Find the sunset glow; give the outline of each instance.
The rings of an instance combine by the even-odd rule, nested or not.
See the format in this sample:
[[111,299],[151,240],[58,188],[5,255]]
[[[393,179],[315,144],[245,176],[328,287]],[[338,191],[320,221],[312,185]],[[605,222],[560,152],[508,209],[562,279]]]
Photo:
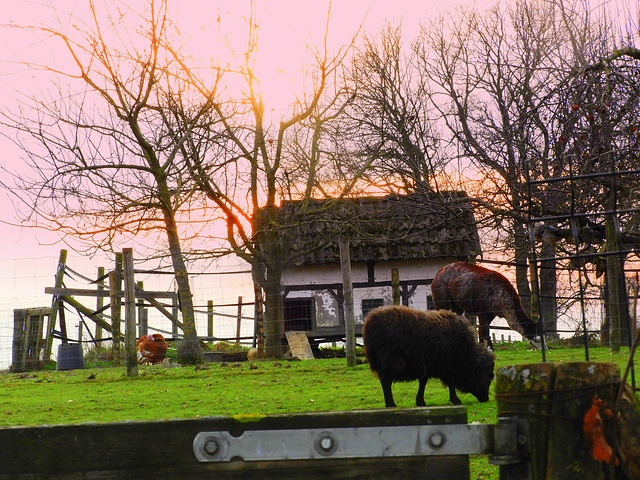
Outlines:
[[[379,0],[360,0],[331,2],[324,0],[309,3],[289,0],[264,0],[250,1],[179,2],[168,0],[168,17],[177,29],[182,50],[201,65],[215,65],[237,71],[243,67],[251,26],[257,37],[258,46],[252,58],[256,77],[256,87],[264,103],[268,120],[277,126],[291,103],[302,97],[312,81],[309,73],[314,54],[331,56],[350,43],[358,30],[374,32],[386,21],[404,20],[409,31],[416,31],[419,20],[434,10],[428,4],[401,0],[392,4]],[[27,64],[38,65],[75,75],[79,73],[63,43],[37,29],[51,28],[69,35],[76,30],[91,30],[93,23],[90,13],[90,0],[16,0],[5,7],[0,15],[0,75],[0,94],[5,108],[16,110],[23,96],[37,95],[41,91],[56,89],[45,70],[29,68]],[[41,254],[56,255],[60,247],[58,235],[46,231],[5,226],[12,234],[2,236],[1,244],[5,253],[19,258],[37,251]],[[140,30],[139,16],[145,13],[137,10],[148,3],[138,2],[121,11],[114,10],[115,3],[108,0],[94,1],[97,19],[108,28],[109,18],[105,12],[111,12],[114,21],[132,26],[133,35]],[[0,136],[5,165],[16,165],[24,153],[10,141]],[[0,220],[11,224],[16,222],[14,204],[3,192],[3,207],[0,211]],[[231,81],[226,86],[231,96],[247,86],[241,81]],[[122,45],[126,44],[128,37],[120,30]],[[145,45],[133,45],[135,49]]]
[[[403,0],[344,0],[304,2],[297,0],[182,1],[168,0],[168,16],[179,32],[184,51],[204,65],[208,63],[238,69],[242,68],[251,26],[257,33],[258,46],[251,59],[255,67],[256,85],[264,103],[267,117],[275,126],[287,112],[287,106],[311,90],[312,78],[310,74],[314,53],[331,57],[350,44],[357,32],[375,35],[386,22],[401,22],[407,45],[414,39],[422,22],[458,5],[475,5],[486,7],[494,3],[488,0],[446,2]],[[89,0],[14,0],[4,5],[0,18],[0,91],[3,108],[16,110],[22,97],[55,87],[42,72],[29,69],[26,63],[34,63],[64,70],[69,66],[69,57],[60,42],[43,36],[41,32],[8,26],[52,27],[67,32],[78,26],[90,25]],[[32,254],[34,250],[56,254],[59,244],[49,248],[41,246],[57,240],[55,235],[7,226],[9,234],[1,237],[0,245],[7,256],[20,256]],[[0,136],[4,165],[17,164],[23,153],[11,142]],[[0,220],[15,224],[15,208],[4,192]],[[129,10],[121,10],[122,20],[136,19],[136,9],[148,5],[146,1],[128,2]],[[113,0],[94,0],[97,10],[113,9]],[[630,0],[619,0],[611,5],[620,5],[620,11],[628,8]],[[240,81],[227,84],[228,89],[246,88]]]

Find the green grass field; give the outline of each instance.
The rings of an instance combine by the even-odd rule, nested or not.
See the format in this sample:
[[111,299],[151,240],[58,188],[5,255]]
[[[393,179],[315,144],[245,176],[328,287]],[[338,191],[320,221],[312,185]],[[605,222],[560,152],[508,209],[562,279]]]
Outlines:
[[[69,371],[46,371],[17,374],[6,373],[0,374],[0,427],[25,425],[190,418],[218,415],[265,415],[289,412],[338,411],[384,407],[380,385],[365,363],[348,369],[343,358],[302,361],[259,361],[252,364],[246,362],[235,364],[208,364],[203,367],[182,367],[165,369],[161,366],[140,366],[138,377],[127,377],[125,367],[93,368]],[[496,369],[508,365],[541,362],[541,352],[526,349],[525,343],[499,347],[496,352]],[[460,398],[467,407],[469,422],[496,423],[496,406],[492,395],[489,402],[481,404],[471,395],[461,393]],[[584,350],[577,348],[556,348],[547,352],[547,362],[572,362],[585,360]],[[590,348],[590,361],[615,362],[623,369],[628,359],[628,349],[623,348],[620,354],[611,354],[607,348]],[[394,396],[399,407],[413,407],[417,382],[394,384]],[[448,391],[436,379],[427,385],[425,398],[427,405],[448,405]],[[472,479],[497,479],[497,467],[489,465],[484,457],[472,458]]]

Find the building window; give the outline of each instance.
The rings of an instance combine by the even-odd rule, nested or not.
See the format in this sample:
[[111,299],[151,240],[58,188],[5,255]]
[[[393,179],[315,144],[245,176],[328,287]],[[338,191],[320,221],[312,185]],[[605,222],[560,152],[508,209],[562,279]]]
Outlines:
[[363,320],[367,316],[370,311],[376,308],[380,307],[384,305],[383,299],[363,299],[361,304],[362,314]]
[[427,297],[427,309],[430,310],[435,310],[435,306],[434,304],[432,295],[428,294]]

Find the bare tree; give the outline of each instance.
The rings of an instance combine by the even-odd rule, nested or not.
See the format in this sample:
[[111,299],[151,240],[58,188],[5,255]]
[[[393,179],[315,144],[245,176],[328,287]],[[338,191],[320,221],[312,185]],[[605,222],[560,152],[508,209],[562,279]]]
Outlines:
[[200,93],[199,103],[216,119],[211,128],[200,136],[192,135],[193,112],[185,105],[174,104],[173,117],[176,121],[175,136],[187,138],[182,146],[191,178],[213,206],[220,212],[226,224],[227,250],[248,262],[252,268],[258,314],[264,300],[264,328],[265,354],[270,357],[282,356],[281,338],[284,331],[284,322],[281,277],[289,258],[289,245],[281,233],[286,226],[279,223],[276,213],[281,200],[292,197],[301,200],[298,219],[310,214],[313,209],[310,199],[332,195],[340,198],[351,191],[366,164],[337,178],[335,167],[337,149],[332,146],[329,124],[343,111],[351,96],[338,85],[336,78],[352,44],[345,45],[332,54],[327,46],[331,13],[329,8],[323,44],[308,48],[314,57],[307,80],[308,86],[277,124],[266,116],[255,67],[259,37],[259,23],[253,7],[247,23],[247,49],[242,55],[244,62],[227,76],[225,83],[243,86],[235,97],[230,89],[226,97],[212,95],[209,79],[200,71],[182,64],[183,80]]
[[[21,190],[32,194],[28,201],[36,217],[72,235],[84,237],[99,247],[111,246],[124,231],[134,237],[157,228],[165,231],[179,289],[188,352],[197,358],[197,342],[191,295],[181,242],[203,232],[192,227],[193,212],[204,212],[203,228],[222,218],[226,229],[223,245],[208,245],[193,254],[212,256],[235,254],[252,265],[258,315],[266,301],[264,329],[267,356],[280,356],[283,327],[281,276],[288,257],[287,244],[282,240],[275,212],[285,192],[302,200],[331,195],[340,197],[352,191],[359,175],[367,164],[342,174],[328,124],[342,113],[351,96],[335,81],[352,43],[330,53],[327,39],[331,14],[329,9],[323,43],[309,49],[314,59],[307,78],[307,87],[278,124],[267,117],[256,71],[259,25],[253,2],[247,21],[247,49],[232,54],[244,61],[239,65],[220,65],[211,60],[204,62],[185,54],[167,17],[167,0],[149,1],[146,17],[121,4],[111,13],[98,13],[92,2],[93,21],[89,26],[75,21],[71,34],[59,29],[39,29],[61,41],[74,62],[75,72],[53,72],[85,89],[52,96],[56,102],[32,100],[33,110],[16,116],[6,111],[4,117],[22,133],[37,140],[42,148],[38,151],[25,142],[22,146],[30,156],[30,168],[41,178],[14,177]],[[140,32],[126,30],[131,15],[143,26]],[[297,147],[304,146],[304,156],[289,157]]]
[[444,156],[433,108],[429,100],[431,94],[426,76],[422,73],[414,51],[404,46],[401,25],[386,24],[378,34],[365,36],[346,75],[346,80],[354,98],[347,110],[349,120],[343,119],[340,124],[354,163],[367,159],[373,163],[366,176],[370,184],[387,191],[424,192],[438,188],[438,174],[442,172]]
[[58,43],[71,61],[71,67],[64,71],[43,65],[28,65],[39,71],[48,79],[53,77],[57,90],[39,94],[23,102],[19,112],[3,110],[3,123],[11,128],[20,147],[26,155],[25,164],[17,168],[6,165],[2,168],[11,174],[14,184],[5,186],[14,193],[22,207],[23,222],[42,225],[63,235],[70,235],[86,242],[89,248],[111,250],[126,241],[152,236],[154,231],[163,231],[175,275],[182,315],[184,338],[178,350],[181,363],[201,362],[202,355],[197,338],[192,297],[182,244],[187,232],[180,224],[181,219],[197,208],[198,197],[194,182],[185,172],[188,160],[184,158],[183,139],[174,135],[165,122],[170,115],[167,94],[173,95],[173,102],[185,101],[178,79],[173,70],[178,65],[164,48],[172,32],[165,1],[151,2],[143,16],[122,4],[101,12],[94,3],[90,1],[90,22],[84,23],[78,18],[71,18],[71,27],[36,27],[36,31]]
[[554,123],[558,138],[555,159],[556,176],[565,181],[555,183],[555,189],[567,199],[563,207],[564,212],[579,212],[584,215],[569,225],[573,235],[569,240],[585,245],[592,253],[598,251],[601,255],[592,255],[590,261],[595,262],[605,274],[605,301],[607,322],[603,325],[602,338],[608,344],[611,331],[611,347],[619,349],[620,339],[630,341],[628,298],[623,265],[628,254],[640,250],[640,231],[638,227],[639,201],[636,185],[637,174],[640,168],[639,156],[640,142],[637,132],[637,120],[640,110],[638,73],[640,52],[634,47],[621,47],[594,63],[577,68],[558,89],[556,99],[558,110]]
[[[527,168],[548,176],[553,169],[555,138],[550,125],[554,112],[546,100],[581,58],[593,58],[594,46],[607,41],[607,33],[600,18],[592,18],[587,4],[579,1],[571,3],[538,1],[517,1],[504,11],[495,7],[482,13],[474,9],[465,9],[425,26],[418,46],[423,68],[435,85],[436,93],[432,98],[453,138],[461,146],[462,155],[470,159],[478,170],[486,172],[484,181],[489,191],[478,201],[489,215],[504,219],[515,252],[516,280],[519,292],[527,305],[531,292],[528,280],[527,260],[530,250],[527,216],[533,208],[548,212],[555,212],[563,200],[552,188],[535,194],[541,203],[530,205],[526,179]],[[543,265],[540,291],[542,315],[550,329],[556,330],[555,261]],[[544,257],[552,258],[554,254],[552,245],[545,245]]]

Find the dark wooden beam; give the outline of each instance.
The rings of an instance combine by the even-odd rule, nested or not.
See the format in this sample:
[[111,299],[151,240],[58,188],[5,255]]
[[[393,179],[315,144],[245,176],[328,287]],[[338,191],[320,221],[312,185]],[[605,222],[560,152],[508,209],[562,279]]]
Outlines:
[[423,477],[469,479],[468,455],[444,456],[421,456],[344,459],[320,459],[288,461],[240,461],[201,463],[195,458],[193,442],[199,432],[223,431],[239,437],[245,430],[271,430],[310,429],[458,424],[466,423],[466,409],[462,407],[429,407],[431,408],[393,409],[258,416],[212,417],[198,419],[47,426],[0,428],[0,480],[24,480],[45,479],[68,480],[107,478],[124,480],[169,479],[193,480],[212,479],[220,480],[267,479],[279,480],[294,479],[394,479]]
[[[68,296],[108,297],[111,295],[108,290],[85,289],[57,287],[45,287],[45,294]],[[145,291],[136,289],[135,296],[136,298],[149,299],[164,298],[171,299],[176,297],[176,293],[172,292],[152,291]],[[117,294],[124,298],[124,292],[120,290]]]

